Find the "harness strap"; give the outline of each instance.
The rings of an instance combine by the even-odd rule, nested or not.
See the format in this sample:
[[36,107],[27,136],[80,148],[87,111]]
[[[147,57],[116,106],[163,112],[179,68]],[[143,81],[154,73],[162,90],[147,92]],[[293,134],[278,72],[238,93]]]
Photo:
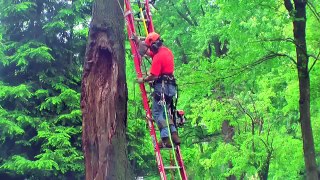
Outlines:
[[173,75],[162,75],[158,77],[159,78],[155,80],[155,83],[162,83],[164,82],[166,84],[172,84],[176,85],[176,83],[175,79]]

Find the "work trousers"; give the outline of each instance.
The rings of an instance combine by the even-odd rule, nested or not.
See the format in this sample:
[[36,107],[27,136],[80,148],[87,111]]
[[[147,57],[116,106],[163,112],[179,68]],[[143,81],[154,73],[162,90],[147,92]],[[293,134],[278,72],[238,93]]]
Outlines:
[[176,94],[176,86],[177,85],[164,83],[164,87],[162,87],[162,83],[156,83],[154,86],[153,99],[152,108],[152,112],[153,118],[156,122],[159,128],[161,138],[169,137],[169,133],[168,128],[166,121],[166,115],[164,109],[163,103],[161,103],[162,99],[162,94],[163,92],[166,97],[166,109],[168,120],[170,122],[170,129],[171,133],[177,131],[174,125],[172,120],[170,120],[169,111],[169,106],[173,98]]

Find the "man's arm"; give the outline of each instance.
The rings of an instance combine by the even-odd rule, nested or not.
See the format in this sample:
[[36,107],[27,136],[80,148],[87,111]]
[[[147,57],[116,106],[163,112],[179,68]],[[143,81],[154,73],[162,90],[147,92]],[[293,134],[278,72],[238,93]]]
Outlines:
[[144,78],[138,78],[137,82],[140,83],[149,82],[157,79],[161,73],[161,59],[157,56],[153,56],[152,62],[150,70],[150,74],[148,75]]
[[139,83],[143,83],[153,81],[157,79],[159,77],[151,74],[149,75],[144,78],[138,78],[137,81]]
[[153,81],[157,79],[159,77],[151,74],[146,77],[144,79],[145,82]]

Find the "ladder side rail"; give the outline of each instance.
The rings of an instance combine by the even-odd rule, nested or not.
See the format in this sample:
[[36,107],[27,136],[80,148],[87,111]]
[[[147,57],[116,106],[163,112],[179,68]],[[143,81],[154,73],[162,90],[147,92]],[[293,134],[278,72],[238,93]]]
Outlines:
[[178,146],[176,147],[176,151],[179,167],[180,165],[180,175],[181,173],[182,180],[187,180],[187,178],[188,180],[187,175],[184,164],[181,153],[180,148],[180,146]]
[[145,0],[146,2],[144,3],[146,12],[146,14],[148,22],[147,25],[148,23],[148,32],[151,33],[149,32],[154,32],[154,28],[152,18],[151,12],[150,11],[149,0]]
[[[152,139],[152,142],[154,147],[154,151],[156,155],[156,159],[159,172],[162,180],[166,180],[166,175],[164,167],[162,158],[160,153],[160,149],[157,141],[156,134],[153,122],[152,121],[152,117],[150,107],[149,107],[147,94],[145,89],[145,85],[142,83],[139,85],[143,102],[143,105],[146,112],[146,116],[148,121],[149,132]],[[132,36],[135,31],[134,23],[133,18],[133,12],[130,13],[126,15],[127,25],[128,36],[130,40],[131,51],[134,57],[134,60],[135,68],[138,78],[140,78],[143,76],[141,70],[141,57],[138,52],[136,45],[131,39]],[[130,2],[129,0],[125,0],[126,11],[127,10],[132,11],[131,7]]]

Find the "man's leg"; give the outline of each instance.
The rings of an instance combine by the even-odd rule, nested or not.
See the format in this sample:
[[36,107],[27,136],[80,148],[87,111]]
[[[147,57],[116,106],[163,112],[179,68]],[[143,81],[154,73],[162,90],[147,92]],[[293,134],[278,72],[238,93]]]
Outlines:
[[[179,145],[181,142],[177,132],[177,130],[173,122],[173,118],[172,120],[173,117],[170,117],[169,114],[170,108],[169,110],[170,106],[170,104],[168,101],[167,106],[167,116],[169,121],[170,127],[170,129],[172,140],[174,143],[174,144]],[[165,117],[165,112],[164,115]],[[166,129],[168,129],[167,127]]]
[[[178,136],[176,128],[173,123],[168,113],[167,115],[167,117],[169,121],[170,132],[169,131],[166,120],[166,115],[162,104],[161,104],[157,101],[154,99],[153,98],[153,103],[152,110],[154,119],[156,122],[159,128],[160,132],[160,136],[164,144],[167,144],[166,147],[170,147],[171,145],[169,138],[169,134],[171,132],[173,142],[177,145],[181,144],[180,143],[180,140]],[[167,114],[168,112],[168,109],[167,110]],[[168,106],[167,104],[167,108],[168,108]]]
[[165,117],[163,105],[161,105],[159,101],[158,101],[154,98],[153,97],[152,112],[153,117],[157,124],[160,131],[161,142],[158,144],[162,147],[171,147],[171,144],[169,138],[169,133],[166,121],[166,117]]
[[[169,115],[169,106],[170,102],[168,101],[172,101],[172,98],[176,93],[176,87],[173,85],[166,84],[164,89],[164,93],[168,96],[166,97],[172,97],[170,98],[166,98],[166,110],[167,114],[165,114],[164,107],[159,101],[161,98],[156,96],[156,93],[161,94],[162,90],[163,90],[161,84],[157,84],[154,88],[154,94],[152,110],[154,120],[155,120],[159,128],[162,141],[169,142],[169,133],[171,132],[173,142],[178,145],[179,143],[180,145],[180,140],[178,136],[176,128],[174,125],[173,120]],[[166,120],[168,118],[170,130],[169,131],[168,126]]]
[[160,131],[160,134],[161,138],[170,136],[168,134],[166,121],[163,107],[160,103],[160,102],[154,99],[153,98],[152,113],[153,117],[157,124]]

